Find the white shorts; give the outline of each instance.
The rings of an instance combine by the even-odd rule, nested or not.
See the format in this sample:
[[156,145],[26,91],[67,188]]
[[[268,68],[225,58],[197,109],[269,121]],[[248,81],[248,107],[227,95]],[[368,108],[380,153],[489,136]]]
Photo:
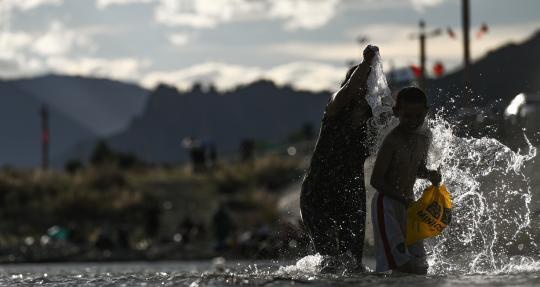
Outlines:
[[384,272],[398,268],[414,258],[416,262],[425,262],[426,255],[422,239],[409,246],[405,246],[406,224],[407,215],[406,208],[403,204],[377,191],[373,196],[371,213],[373,226],[376,262],[376,272]]

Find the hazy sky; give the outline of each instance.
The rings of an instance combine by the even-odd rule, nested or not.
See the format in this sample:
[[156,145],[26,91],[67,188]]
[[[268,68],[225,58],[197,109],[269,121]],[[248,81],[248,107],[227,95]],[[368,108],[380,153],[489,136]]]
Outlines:
[[[446,33],[427,42],[428,68],[436,61],[442,61],[448,69],[457,68],[462,62],[460,0],[0,0],[0,77],[7,78],[43,74],[48,72],[105,77],[139,83],[150,88],[163,81],[183,89],[195,81],[214,82],[219,88],[226,89],[261,78],[269,78],[280,84],[291,84],[300,88],[314,90],[328,89],[334,90],[345,72],[347,60],[358,60],[362,49],[355,39],[364,35],[370,42],[379,46],[387,70],[391,63],[398,68],[418,63],[418,42],[409,36],[417,31],[418,19],[425,19],[428,29],[452,27],[458,38],[452,39]],[[525,40],[540,28],[540,0],[471,0],[471,28],[472,54],[475,59],[504,43]],[[482,22],[488,23],[489,32],[479,39],[476,35]]]

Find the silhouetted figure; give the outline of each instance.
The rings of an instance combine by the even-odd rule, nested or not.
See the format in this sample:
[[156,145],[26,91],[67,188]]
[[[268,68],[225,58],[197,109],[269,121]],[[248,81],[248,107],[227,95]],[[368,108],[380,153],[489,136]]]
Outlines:
[[359,271],[363,270],[362,260],[365,231],[366,197],[365,191],[363,165],[369,151],[366,121],[373,115],[365,98],[367,91],[367,81],[370,70],[371,61],[379,49],[373,46],[368,46],[364,51],[364,61],[349,70],[340,90],[330,100],[326,107],[318,140],[302,186],[301,197],[301,211],[304,225],[309,233],[316,251],[323,255],[327,256],[323,264],[323,272],[334,272],[344,269],[355,269]]
[[193,239],[192,237],[195,226],[195,225],[191,217],[187,216],[182,220],[182,221],[179,226],[179,230],[182,237],[183,242],[187,244],[188,243]]
[[150,204],[150,205],[146,210],[146,216],[145,231],[147,236],[151,238],[155,238],[157,236],[160,226],[160,219],[161,211],[158,205],[156,204]]
[[206,155],[205,146],[201,144],[198,140],[188,137],[183,140],[184,147],[189,148],[189,154],[192,166],[192,170],[195,172],[201,172],[206,170]]
[[313,124],[309,123],[305,123],[302,127],[302,134],[304,138],[304,140],[311,140],[315,137],[315,133],[314,129]]
[[241,141],[240,148],[241,161],[245,162],[249,162],[253,160],[254,158],[254,154],[255,144],[254,140],[250,139],[245,139]]
[[374,195],[372,202],[372,215],[376,260],[376,272],[383,272],[394,270],[408,273],[421,274],[427,274],[428,265],[423,240],[419,240],[408,246],[405,245],[406,232],[407,209],[410,204],[414,202],[414,192],[413,188],[417,178],[428,179],[434,186],[438,186],[441,181],[441,173],[436,170],[428,170],[426,165],[429,147],[432,136],[430,131],[423,125],[428,111],[427,97],[423,91],[416,87],[408,87],[403,89],[398,93],[396,103],[393,109],[394,114],[399,120],[399,125],[392,130],[385,138],[378,152],[370,183],[377,191]]
[[130,249],[129,238],[129,226],[128,226],[124,224],[117,228],[117,244],[119,248],[126,250],[126,249]]
[[214,143],[213,142],[209,144],[208,150],[209,156],[208,154],[210,168],[211,167],[215,167],[217,165],[218,155],[216,147]]
[[216,210],[213,215],[212,219],[214,234],[216,240],[215,251],[223,251],[227,246],[227,240],[231,233],[233,226],[231,217],[228,210],[223,202],[221,202]]
[[98,166],[113,162],[114,162],[114,153],[105,140],[99,140],[94,147],[94,148],[91,155],[90,156],[90,163],[95,166]]
[[109,224],[105,223],[99,229],[97,239],[94,246],[101,250],[110,250],[114,249],[115,245],[113,233],[111,226]]

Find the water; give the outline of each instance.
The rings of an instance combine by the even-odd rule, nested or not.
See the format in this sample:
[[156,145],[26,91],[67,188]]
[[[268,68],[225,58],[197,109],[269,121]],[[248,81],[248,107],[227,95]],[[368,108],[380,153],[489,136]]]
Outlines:
[[[489,138],[463,138],[455,135],[455,131],[463,127],[453,125],[446,120],[444,110],[433,111],[424,128],[429,129],[434,136],[428,159],[428,168],[441,169],[444,183],[453,197],[453,222],[442,235],[426,241],[427,248],[431,253],[428,259],[430,265],[429,274],[496,274],[510,270],[528,261],[527,265],[538,266],[538,248],[531,231],[531,213],[530,206],[532,197],[531,180],[525,173],[526,164],[536,156],[536,148],[529,144],[527,150],[515,152],[495,139]],[[368,101],[374,112],[374,119],[371,124],[375,139],[373,154],[377,151],[383,138],[399,122],[389,114],[393,102],[383,71],[381,58],[378,54],[374,59],[370,76],[368,80]],[[419,198],[423,190],[429,183],[423,180],[418,180],[415,186],[415,197]]]
[[[297,285],[322,286],[334,285],[343,286],[388,286],[397,284],[423,286],[444,286],[461,285],[476,286],[495,285],[540,286],[540,265],[538,247],[533,236],[531,208],[532,189],[530,179],[525,171],[526,166],[536,155],[536,149],[530,145],[526,151],[515,152],[493,138],[464,138],[454,135],[459,128],[445,120],[444,111],[435,111],[425,125],[431,130],[434,139],[429,154],[428,164],[431,169],[441,167],[444,182],[453,198],[453,222],[441,235],[426,241],[430,267],[427,276],[366,274],[348,275],[324,275],[319,273],[321,257],[317,255],[310,255],[293,262],[264,261],[256,262],[226,262],[220,259],[212,261],[184,262],[97,264],[41,264],[5,265],[0,268],[0,286],[75,286],[228,286],[247,285],[270,286]],[[374,111],[374,119],[370,122],[376,139],[374,143],[375,151],[384,135],[398,122],[389,115],[393,102],[383,73],[379,55],[377,55],[368,83],[368,100]],[[415,193],[418,198],[428,182],[419,180],[415,186]],[[365,262],[373,269],[373,259]]]
[[193,287],[202,286],[358,286],[393,286],[397,285],[434,286],[452,286],[456,285],[479,286],[507,285],[520,286],[538,286],[540,282],[540,266],[528,264],[502,273],[492,274],[474,274],[430,275],[426,276],[365,274],[357,275],[321,275],[316,272],[316,256],[312,256],[313,262],[304,262],[305,265],[298,266],[290,262],[273,262],[269,261],[249,262],[234,262],[216,263],[211,261],[189,262],[167,262],[147,263],[143,262],[129,263],[90,263],[5,265],[0,268],[0,286],[189,286]]
[[[531,232],[531,213],[530,206],[532,195],[530,180],[524,171],[527,163],[536,156],[536,149],[530,145],[527,152],[514,152],[497,140],[490,138],[461,138],[454,135],[455,127],[444,120],[441,115],[436,115],[428,124],[434,136],[433,146],[430,152],[430,161],[431,169],[440,166],[443,172],[443,180],[453,197],[453,222],[443,234],[427,242],[429,248],[434,251],[430,259],[431,273],[457,272],[466,273],[494,273],[512,269],[519,262],[527,262],[537,266],[537,246]],[[425,182],[417,182],[416,193],[420,194]]]

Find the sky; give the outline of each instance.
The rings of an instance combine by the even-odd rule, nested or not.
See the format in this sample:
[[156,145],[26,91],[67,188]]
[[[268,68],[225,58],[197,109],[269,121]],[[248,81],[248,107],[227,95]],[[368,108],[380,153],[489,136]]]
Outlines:
[[[5,79],[36,76],[50,73],[101,77],[136,83],[150,89],[163,82],[177,87],[182,90],[187,89],[195,82],[212,83],[219,89],[226,90],[263,78],[272,80],[281,85],[291,85],[299,89],[316,91],[335,90],[343,77],[350,61],[361,61],[361,50],[369,43],[379,46],[386,71],[418,64],[418,40],[414,39],[420,18],[425,21],[427,31],[451,28],[457,36],[452,39],[446,32],[427,40],[427,67],[429,71],[435,62],[442,62],[448,72],[459,68],[463,59],[461,20],[461,0],[0,0],[0,77]],[[506,43],[524,41],[540,28],[540,0],[471,0],[471,49],[473,60]],[[489,26],[488,32],[477,38],[482,22]],[[366,38],[367,42],[359,43],[358,38]]]

